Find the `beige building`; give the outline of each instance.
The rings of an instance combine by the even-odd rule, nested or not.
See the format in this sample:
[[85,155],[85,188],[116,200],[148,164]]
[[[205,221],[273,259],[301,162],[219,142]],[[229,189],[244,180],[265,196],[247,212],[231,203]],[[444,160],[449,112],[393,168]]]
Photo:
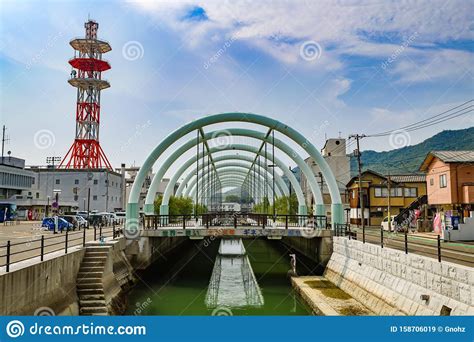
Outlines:
[[[321,151],[322,155],[331,169],[336,179],[343,204],[348,208],[348,198],[346,189],[346,185],[350,179],[350,158],[346,153],[346,140],[342,138],[332,138],[327,140]],[[312,171],[318,181],[323,194],[324,202],[326,206],[326,212],[330,212],[331,200],[328,188],[321,174],[321,170],[312,157],[308,157],[305,161]],[[311,209],[314,204],[314,199],[310,187],[303,173],[301,175],[301,186],[309,209]]]

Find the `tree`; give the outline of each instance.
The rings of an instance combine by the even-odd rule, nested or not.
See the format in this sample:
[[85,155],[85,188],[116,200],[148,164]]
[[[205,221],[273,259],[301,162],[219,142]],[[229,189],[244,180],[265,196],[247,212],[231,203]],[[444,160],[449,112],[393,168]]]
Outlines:
[[228,202],[235,202],[239,203],[240,201],[240,196],[236,195],[228,195],[225,197],[225,201]]
[[[169,215],[192,215],[194,206],[192,198],[188,197],[179,197],[171,196],[169,202]],[[163,196],[159,194],[156,198],[154,202],[154,208],[155,214],[160,215],[160,207],[162,202]],[[195,208],[199,214],[206,213],[207,211],[207,207],[199,203]]]

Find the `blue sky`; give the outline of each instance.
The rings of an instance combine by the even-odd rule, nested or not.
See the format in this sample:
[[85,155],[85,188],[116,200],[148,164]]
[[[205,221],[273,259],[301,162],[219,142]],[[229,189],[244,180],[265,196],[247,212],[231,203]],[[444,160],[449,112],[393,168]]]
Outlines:
[[[118,167],[121,162],[141,164],[151,149],[172,130],[193,119],[213,113],[234,111],[259,113],[280,119],[307,135],[316,146],[321,148],[325,137],[346,136],[352,133],[374,133],[396,128],[425,118],[473,98],[473,65],[474,10],[472,1],[416,1],[412,2],[386,1],[236,1],[5,1],[1,2],[0,70],[1,74],[0,93],[1,123],[7,125],[10,141],[7,147],[14,155],[25,158],[28,164],[44,164],[46,156],[63,156],[73,141],[76,92],[67,82],[71,69],[67,62],[74,55],[69,40],[84,35],[83,25],[89,16],[99,22],[99,38],[109,41],[113,50],[104,56],[113,67],[102,76],[110,81],[112,87],[102,92],[101,143],[112,164]],[[410,134],[409,144],[414,144],[444,129],[458,129],[474,125],[473,115],[466,116]],[[363,140],[362,149],[388,150],[393,148],[388,137]],[[41,130],[51,130],[53,143],[38,150],[33,137]]]

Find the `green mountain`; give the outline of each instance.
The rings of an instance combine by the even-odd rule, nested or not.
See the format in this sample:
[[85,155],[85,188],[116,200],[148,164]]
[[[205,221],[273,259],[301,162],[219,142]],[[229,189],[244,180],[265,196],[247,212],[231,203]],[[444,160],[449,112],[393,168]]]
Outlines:
[[[397,174],[417,172],[419,167],[427,154],[431,151],[436,150],[474,150],[474,127],[460,130],[445,130],[418,144],[384,152],[377,152],[372,150],[362,151],[361,160],[363,170],[369,169],[384,174],[390,173]],[[357,160],[353,155],[351,158],[351,174],[356,176],[357,170]]]

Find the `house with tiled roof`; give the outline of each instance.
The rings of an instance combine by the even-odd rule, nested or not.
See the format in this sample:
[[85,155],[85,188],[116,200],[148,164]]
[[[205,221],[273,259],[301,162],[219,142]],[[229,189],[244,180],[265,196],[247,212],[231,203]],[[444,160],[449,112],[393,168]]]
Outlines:
[[[418,199],[426,194],[426,183],[424,174],[407,174],[385,175],[379,173],[371,170],[367,170],[362,173],[360,191],[363,195],[364,211],[364,220],[366,225],[379,226],[388,213],[390,206],[390,215],[397,215],[403,210],[408,207]],[[347,184],[347,188],[350,205],[349,222],[352,224],[361,224],[361,202],[359,196],[359,187],[358,176],[351,179]]]
[[426,174],[428,202],[428,204],[436,207],[440,210],[447,211],[453,211],[453,215],[458,215],[464,217],[468,217],[474,209],[474,150],[466,151],[432,151],[426,156],[419,169]]

